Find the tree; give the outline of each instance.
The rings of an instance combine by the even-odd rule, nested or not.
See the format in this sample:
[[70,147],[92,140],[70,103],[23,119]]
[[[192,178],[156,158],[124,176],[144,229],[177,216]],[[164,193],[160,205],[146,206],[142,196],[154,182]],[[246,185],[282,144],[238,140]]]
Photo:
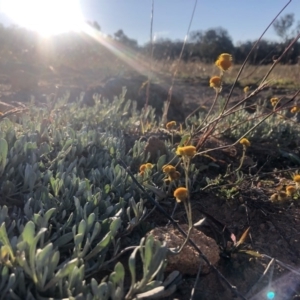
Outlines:
[[86,23],[98,31],[101,31],[101,28],[97,21],[88,21],[90,20],[86,21]]
[[294,18],[294,14],[292,12],[291,14],[287,14],[278,19],[274,21],[273,26],[276,33],[284,42],[288,40],[290,33],[289,35],[289,30],[292,26],[293,25],[295,20]]
[[231,38],[226,30],[220,27],[218,28],[213,28],[208,30],[204,32],[200,31],[192,32],[190,40],[195,43],[195,47],[199,49],[195,50],[199,53],[201,59],[205,61],[210,62],[216,59],[220,53],[224,53],[225,52],[230,53],[234,53],[234,46],[232,42]]
[[133,48],[137,48],[138,46],[138,45],[137,41],[126,36],[122,29],[121,29],[114,33],[114,38],[120,42],[121,43],[129,47]]

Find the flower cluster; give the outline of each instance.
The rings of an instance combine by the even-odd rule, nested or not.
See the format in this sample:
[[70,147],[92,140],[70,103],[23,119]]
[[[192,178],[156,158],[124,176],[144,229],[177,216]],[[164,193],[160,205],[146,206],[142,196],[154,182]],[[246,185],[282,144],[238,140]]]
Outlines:
[[293,196],[296,192],[297,190],[295,186],[289,185],[291,186],[287,186],[286,189],[286,194],[289,196]]
[[189,195],[188,190],[184,187],[181,187],[177,188],[174,192],[174,196],[176,199],[176,200],[178,203],[183,202],[187,200]]
[[250,147],[251,144],[248,139],[244,138],[243,137],[240,141],[240,145],[241,144],[245,147]]
[[275,97],[273,98],[271,98],[270,101],[272,106],[275,107],[279,101],[279,99]]
[[176,153],[178,156],[182,156],[193,157],[196,153],[196,147],[192,146],[185,146],[181,147],[179,146],[176,151]]
[[296,113],[300,112],[300,106],[294,106],[293,108],[292,106],[291,113]]
[[140,173],[141,176],[142,174],[142,177],[147,169],[150,169],[154,166],[150,163],[145,163],[147,164],[142,164],[139,169]]
[[228,70],[232,65],[232,57],[231,55],[227,53],[224,53],[220,55],[215,63],[216,66],[223,72]]
[[171,121],[166,124],[166,128],[169,130],[173,129],[176,125],[176,121]]
[[250,89],[249,86],[245,86],[243,90],[245,94],[249,94],[248,93]]
[[179,179],[180,175],[180,174],[176,169],[174,166],[170,165],[164,165],[162,169],[163,173],[164,173],[168,176],[166,180],[167,181],[171,182],[172,181]]
[[209,82],[210,86],[211,87],[216,89],[220,89],[221,87],[222,82],[221,77],[217,76],[213,76],[210,80]]

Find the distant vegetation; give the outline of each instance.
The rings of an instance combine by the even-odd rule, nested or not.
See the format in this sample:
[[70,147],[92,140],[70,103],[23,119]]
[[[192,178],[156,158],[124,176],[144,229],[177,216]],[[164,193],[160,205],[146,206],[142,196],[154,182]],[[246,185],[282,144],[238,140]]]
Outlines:
[[[43,39],[36,33],[17,26],[4,27],[0,24],[0,62],[11,62],[33,64],[62,65],[74,65],[78,68],[82,68],[81,63],[86,67],[109,63],[102,58],[111,55],[107,49],[95,40],[85,34],[73,33],[64,34],[47,39]],[[182,59],[185,61],[200,61],[206,63],[211,63],[220,52],[232,53],[236,64],[243,62],[256,41],[245,41],[238,44],[234,45],[228,31],[220,27],[210,29],[203,31],[200,30],[192,32],[183,53]],[[271,63],[279,55],[283,52],[286,46],[300,29],[300,23],[295,24],[294,14],[288,14],[277,20],[272,26],[280,39],[276,42],[262,39],[257,48],[252,54],[248,61],[249,63],[254,65]],[[153,58],[157,60],[173,60],[178,58],[182,47],[182,40],[159,39],[154,42],[153,53]],[[138,45],[137,41],[128,37],[121,28],[112,36],[106,38],[117,44],[121,44],[141,54],[148,54],[152,52],[152,45],[148,43],[144,45]],[[299,62],[300,52],[300,44],[298,41],[285,57],[280,62],[284,64],[295,64]],[[96,22],[86,22],[100,33],[101,29],[100,25]]]

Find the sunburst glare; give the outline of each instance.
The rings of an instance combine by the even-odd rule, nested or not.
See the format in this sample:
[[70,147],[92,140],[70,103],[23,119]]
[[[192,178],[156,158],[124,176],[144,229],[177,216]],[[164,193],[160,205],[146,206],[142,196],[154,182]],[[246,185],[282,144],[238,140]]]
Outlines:
[[19,25],[36,31],[43,35],[54,35],[70,31],[80,31],[84,23],[84,19],[81,12],[79,0],[6,0],[2,0],[1,10],[9,16],[13,21]]

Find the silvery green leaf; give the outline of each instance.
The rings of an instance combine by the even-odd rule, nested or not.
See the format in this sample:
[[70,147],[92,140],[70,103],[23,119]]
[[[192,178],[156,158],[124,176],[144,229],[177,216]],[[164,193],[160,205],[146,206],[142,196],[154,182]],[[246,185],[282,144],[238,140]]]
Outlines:
[[[144,257],[142,257],[143,261],[143,267],[145,268],[146,272],[152,261],[152,256],[153,250],[154,240],[152,235],[149,235],[146,241],[145,246],[144,253]],[[143,252],[142,250],[141,253]]]
[[94,248],[85,258],[85,260],[88,260],[96,255],[101,251],[108,246],[111,240],[111,232],[108,232],[103,238]]
[[2,205],[2,209],[0,206],[0,224],[2,224],[6,219],[8,215],[8,208],[5,204],[3,207]]
[[131,276],[131,288],[129,289],[132,289],[136,282],[136,269],[135,271],[136,265],[136,256],[137,252],[140,248],[141,247],[136,247],[131,254],[128,260],[129,272],[130,270]]
[[154,299],[157,297],[161,297],[162,293],[163,295],[164,290],[165,290],[163,286],[159,286],[161,287],[157,287],[149,291],[142,293],[140,293],[136,295],[136,299],[145,299],[149,298]]
[[53,278],[47,284],[44,288],[44,291],[48,289],[54,285],[61,279],[69,275],[73,271],[74,267],[76,267],[78,263],[78,259],[76,258],[74,258],[63,266],[64,267],[60,268]]
[[98,222],[96,222],[92,233],[91,240],[92,241],[94,240],[96,236],[100,233],[101,229],[101,224]]
[[161,156],[160,156],[157,162],[157,170],[160,171],[161,171],[166,162],[166,156],[165,154]]
[[[48,275],[48,273],[49,269],[47,265],[45,267],[44,265],[44,270],[42,274],[42,277],[40,279],[40,284],[42,289],[44,288]],[[40,277],[40,273],[38,273],[39,278]]]
[[45,213],[44,218],[46,224],[48,224],[49,221],[52,216],[56,210],[56,208],[52,208],[50,209]]
[[110,229],[112,236],[115,236],[120,227],[122,222],[120,218],[115,218],[117,219],[114,219],[110,225]]
[[164,280],[163,285],[163,286],[167,288],[169,286],[172,284],[177,284],[181,281],[182,277],[179,271],[175,270],[177,271],[174,271],[168,275],[168,277]]
[[34,239],[35,235],[35,225],[32,221],[28,221],[25,226],[23,231],[21,235],[22,241],[24,241],[28,243],[28,245],[31,245]]
[[122,264],[123,263],[118,262],[115,266],[114,270],[115,276],[114,278],[115,282],[115,283],[122,282],[123,282],[125,274],[125,270]]
[[13,272],[12,274],[10,274],[8,281],[6,284],[6,285],[5,289],[0,292],[4,295],[6,295],[9,290],[12,289],[15,284],[16,280],[16,276]]
[[48,272],[50,276],[54,276],[53,275],[58,265],[60,257],[60,253],[59,251],[55,251],[53,255],[50,258],[50,260],[48,266]]
[[0,288],[0,291],[2,291],[2,290],[6,284],[7,281],[9,277],[9,269],[5,266],[3,266],[1,272]]
[[6,140],[2,138],[0,138],[0,177],[3,174],[6,164],[8,149],[8,145]]
[[206,217],[203,218],[198,221],[199,222],[194,223],[194,227],[200,227],[204,225],[206,220]]
[[74,238],[75,247],[76,247],[80,246],[84,238],[84,234],[77,234]]
[[83,234],[84,235],[86,231],[86,226],[87,228],[86,222],[85,220],[81,220],[81,222],[79,224],[78,228],[78,232],[79,234]]
[[42,269],[48,262],[49,256],[52,255],[53,248],[53,244],[51,243],[49,243],[49,244],[39,251],[36,256],[36,261],[37,267],[38,269]]
[[58,238],[53,244],[55,248],[56,247],[59,248],[63,246],[63,245],[67,245],[73,238],[73,234],[74,233],[70,232],[68,233],[67,233]]
[[105,300],[109,299],[110,295],[109,296],[109,291],[107,283],[103,282],[99,284],[98,289],[98,294],[94,295],[97,296],[102,300],[102,299]]
[[77,286],[79,282],[80,278],[79,269],[76,265],[73,269],[74,270],[70,273],[68,285],[69,289],[71,290]]
[[32,271],[33,275],[33,278],[32,278],[35,283],[37,283],[36,270],[35,262],[36,250],[37,244],[42,235],[48,230],[45,228],[41,228],[34,238],[29,247],[29,261],[30,267]]
[[94,295],[95,296],[99,294],[98,288],[98,284],[96,280],[93,278],[92,277],[90,284],[90,286]]
[[86,231],[89,232],[93,225],[96,217],[95,214],[96,213],[91,213],[88,218],[87,221],[87,226]]

